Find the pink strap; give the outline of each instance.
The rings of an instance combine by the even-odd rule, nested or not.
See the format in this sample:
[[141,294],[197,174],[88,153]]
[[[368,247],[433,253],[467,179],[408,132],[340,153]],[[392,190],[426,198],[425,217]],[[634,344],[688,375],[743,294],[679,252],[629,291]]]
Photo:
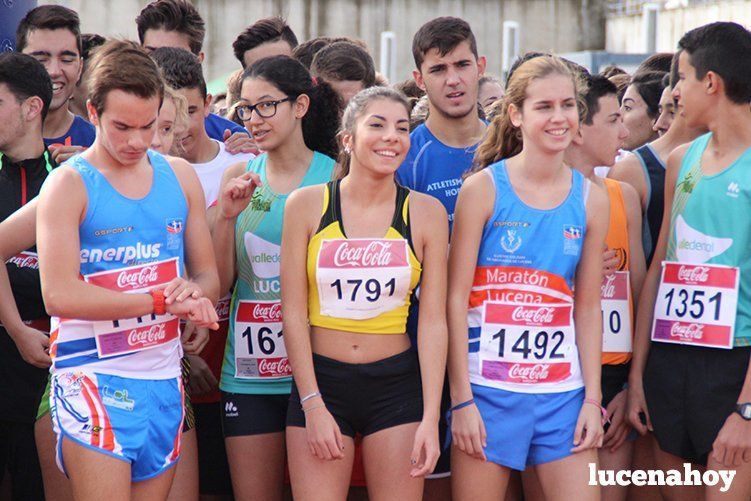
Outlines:
[[593,405],[599,408],[601,412],[602,416],[602,421],[603,427],[606,423],[610,423],[610,422],[607,411],[599,402],[593,399],[584,398],[584,403],[588,403]]

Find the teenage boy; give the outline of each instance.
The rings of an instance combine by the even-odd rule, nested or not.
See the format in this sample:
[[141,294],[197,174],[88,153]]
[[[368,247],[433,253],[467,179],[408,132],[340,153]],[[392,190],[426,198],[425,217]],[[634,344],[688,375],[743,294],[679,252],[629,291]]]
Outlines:
[[[40,398],[46,383],[50,359],[47,353],[49,322],[41,296],[36,248],[25,242],[22,247],[31,247],[19,254],[6,249],[14,246],[14,232],[10,232],[0,242],[0,287],[0,416],[0,485],[6,471],[10,473],[13,500],[44,498],[41,472],[34,439],[34,424]],[[19,53],[7,52],[0,55],[0,222],[5,220],[37,195],[47,175],[57,165],[44,146],[42,131],[44,118],[48,112],[53,94],[51,80],[44,67],[32,57]]]
[[217,200],[222,175],[225,169],[232,164],[251,160],[255,156],[249,153],[232,154],[225,149],[225,144],[209,136],[205,127],[205,119],[209,114],[211,97],[208,93],[199,58],[185,50],[171,47],[163,47],[150,52],[159,67],[166,82],[187,100],[189,120],[187,128],[179,139],[178,151],[181,157],[191,163],[199,178],[204,192],[207,208]]
[[[189,319],[197,325],[217,327],[213,302],[217,299],[218,281],[200,184],[190,166],[180,159],[167,159],[149,150],[163,96],[163,84],[158,69],[146,53],[130,42],[112,41],[102,47],[92,63],[88,109],[98,133],[93,146],[50,175],[39,197],[37,216],[37,241],[44,304],[52,316],[51,359],[51,410],[58,439],[58,463],[69,477],[75,499],[166,499],[179,455],[184,399],[180,371],[181,344],[177,317]],[[192,281],[181,278],[185,268]]]
[[[196,8],[188,0],[155,0],[144,7],[135,19],[139,40],[142,46],[149,51],[164,47],[171,47],[180,48],[191,52],[198,58],[199,62],[203,62],[205,56],[202,50],[205,34],[205,22]],[[247,131],[241,126],[216,114],[208,113],[205,117],[205,129],[208,135],[213,139],[226,142],[228,149],[232,152],[249,152],[255,150],[252,142],[248,140]]]
[[233,53],[244,69],[250,67],[254,62],[264,58],[279,55],[292,56],[293,50],[298,46],[298,40],[294,33],[282,17],[269,17],[257,21],[241,32],[233,43]]
[[[639,297],[646,270],[641,240],[641,206],[636,190],[627,183],[601,178],[594,173],[597,166],[612,167],[629,133],[623,122],[617,95],[617,87],[604,76],[594,75],[587,78],[588,87],[585,94],[586,112],[577,135],[565,153],[564,161],[579,171],[589,180],[607,190],[610,206],[610,221],[606,243],[618,258],[614,267],[605,270],[602,294],[604,315],[602,366],[602,406],[606,408],[610,419],[602,446],[598,452],[600,469],[617,471],[630,469],[634,442],[628,439],[631,427],[626,417],[627,391],[626,387],[632,348],[633,325],[632,316],[634,299]],[[603,487],[603,499],[626,500],[627,487],[617,486]]]
[[[413,72],[414,81],[428,95],[429,115],[426,121],[411,132],[411,147],[404,162],[397,172],[397,181],[408,188],[434,196],[443,204],[448,214],[448,223],[451,228],[456,201],[462,182],[462,174],[470,169],[475,150],[485,131],[486,125],[479,119],[477,102],[479,90],[478,81],[485,71],[486,61],[484,56],[478,56],[476,40],[468,23],[462,19],[451,17],[440,17],[432,20],[422,26],[414,36],[412,50],[416,68]],[[434,472],[425,483],[425,499],[445,499],[450,493],[449,477],[450,473],[450,451],[447,447],[442,453]],[[419,303],[415,297],[409,316],[408,330],[415,346]],[[444,391],[442,417],[449,405],[448,391]],[[441,437],[447,432],[447,424],[441,419]]]
[[[722,484],[706,487],[706,499],[751,499],[751,311],[751,261],[748,254],[751,247],[751,227],[745,217],[751,208],[751,63],[751,33],[738,24],[719,21],[690,31],[680,40],[679,79],[673,91],[688,128],[706,127],[710,132],[671,152],[667,164],[664,220],[638,308],[637,336],[629,381],[630,417],[635,428],[645,431],[638,414],[643,413],[649,430],[653,430],[659,447],[654,452],[659,470],[681,469],[686,461],[706,466],[708,470],[736,470],[729,492],[721,493]],[[699,486],[674,486],[661,488],[673,500],[703,495]]]
[[59,163],[89,147],[95,140],[95,130],[93,125],[70,111],[69,104],[81,76],[83,65],[81,54],[82,47],[79,18],[76,12],[65,7],[53,5],[43,5],[29,11],[19,24],[16,34],[16,45],[18,51],[32,56],[44,65],[52,81],[53,89],[53,96],[49,112],[44,122],[43,134],[45,145],[49,147],[53,157]]

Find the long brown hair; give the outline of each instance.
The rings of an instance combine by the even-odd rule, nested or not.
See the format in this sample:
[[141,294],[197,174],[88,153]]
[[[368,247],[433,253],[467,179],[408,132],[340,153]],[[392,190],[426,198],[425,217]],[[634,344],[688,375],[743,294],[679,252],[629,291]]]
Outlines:
[[508,108],[512,105],[521,111],[527,96],[527,88],[533,80],[543,78],[555,74],[570,77],[574,86],[580,118],[585,108],[582,98],[582,91],[583,86],[578,75],[561,59],[555,56],[543,55],[531,59],[525,62],[516,69],[508,82],[505,95],[501,100],[501,108],[488,127],[484,139],[475,152],[474,165],[470,173],[478,171],[502,159],[511,157],[521,152],[523,145],[521,130],[512,124]]

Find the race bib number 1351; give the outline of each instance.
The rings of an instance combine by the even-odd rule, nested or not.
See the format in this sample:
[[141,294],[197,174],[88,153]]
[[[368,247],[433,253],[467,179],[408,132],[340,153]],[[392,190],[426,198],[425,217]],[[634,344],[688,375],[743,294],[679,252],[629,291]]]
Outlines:
[[699,265],[663,262],[662,274],[655,306],[652,336],[653,341],[729,349],[733,347],[733,335],[735,327],[738,298],[739,278],[739,269],[735,267],[703,264]]

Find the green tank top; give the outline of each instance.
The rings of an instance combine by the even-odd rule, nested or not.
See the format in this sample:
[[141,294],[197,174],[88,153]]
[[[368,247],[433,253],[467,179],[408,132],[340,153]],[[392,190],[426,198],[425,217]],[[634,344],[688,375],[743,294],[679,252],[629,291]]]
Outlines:
[[[291,392],[291,377],[282,375],[288,372],[281,327],[279,260],[284,207],[288,196],[275,193],[268,185],[266,174],[267,154],[262,154],[249,162],[246,171],[258,173],[263,185],[255,191],[249,205],[237,218],[235,228],[235,239],[237,262],[237,275],[230,310],[230,323],[220,381],[220,389],[227,392],[250,394],[283,394]],[[299,187],[325,183],[331,180],[335,160],[315,151],[313,158]]]
[[751,260],[748,253],[751,248],[751,227],[747,218],[751,210],[751,148],[747,149],[739,158],[721,172],[713,175],[703,175],[701,168],[701,158],[711,137],[710,132],[693,141],[684,156],[675,187],[666,260],[697,264],[705,263],[738,267],[740,271],[738,304],[733,346],[751,346]]

